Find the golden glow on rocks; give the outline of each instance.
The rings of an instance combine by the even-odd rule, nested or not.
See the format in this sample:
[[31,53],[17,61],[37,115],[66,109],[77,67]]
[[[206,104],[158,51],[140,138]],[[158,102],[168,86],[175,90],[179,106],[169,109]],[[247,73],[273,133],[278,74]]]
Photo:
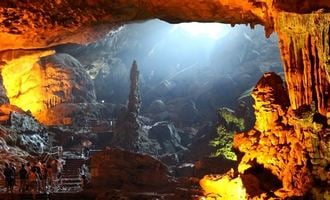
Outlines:
[[2,68],[3,84],[6,89],[8,98],[9,98],[11,104],[19,107],[26,111],[30,110],[33,115],[37,118],[40,113],[45,109],[44,100],[44,93],[42,88],[43,84],[43,76],[42,71],[38,62],[40,57],[48,56],[49,55],[54,54],[54,51],[45,51],[23,56],[20,57],[7,62]]
[[202,188],[204,191],[205,198],[208,200],[215,199],[242,200],[247,199],[247,196],[246,191],[243,185],[242,179],[239,177],[233,179],[228,175],[226,175],[222,177],[212,176],[207,176],[200,180],[200,184]]

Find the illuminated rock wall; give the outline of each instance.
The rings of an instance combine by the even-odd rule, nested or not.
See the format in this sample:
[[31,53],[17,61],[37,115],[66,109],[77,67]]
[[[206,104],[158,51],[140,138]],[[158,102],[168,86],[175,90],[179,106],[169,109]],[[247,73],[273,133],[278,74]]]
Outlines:
[[[287,92],[280,77],[274,73],[266,73],[257,84],[254,89],[252,95],[255,101],[254,108],[255,108],[256,122],[254,128],[248,132],[236,134],[234,138],[234,148],[240,152],[238,155],[240,162],[238,169],[239,178],[232,177],[230,182],[233,187],[227,190],[239,190],[246,193],[246,197],[237,199],[256,198],[254,199],[268,199],[272,194],[282,199],[289,197],[309,195],[312,199],[325,199],[329,197],[330,174],[329,170],[330,160],[330,139],[326,121],[313,105],[309,106],[303,106],[294,111],[289,105],[289,101]],[[214,178],[205,176],[201,181],[201,185],[206,193],[218,193],[218,195],[227,195],[222,189],[216,189],[216,185],[220,185],[224,181],[222,176]],[[269,176],[259,175],[264,171],[268,171],[282,184],[274,189],[270,190],[264,185],[275,185],[275,182],[271,181]],[[242,190],[241,186],[235,183],[241,180],[243,181],[243,187],[247,190]],[[251,180],[254,180],[254,186],[251,190]]]
[[55,53],[52,51],[48,51],[44,52],[40,51],[29,54],[14,55],[14,53],[6,53],[8,54],[1,57],[5,64],[2,67],[1,73],[3,78],[3,84],[6,90],[9,99],[11,104],[19,107],[26,111],[29,110],[35,115],[36,115],[45,109],[43,102],[43,98],[44,93],[42,89],[43,82],[42,77],[42,71],[40,67],[37,62],[42,56],[46,56]]
[[[82,103],[93,102],[95,99],[95,95],[92,81],[91,80],[78,61],[68,55],[62,54],[58,54],[51,56],[40,58],[40,57],[55,53],[50,51],[48,52],[40,52],[33,54],[24,55],[6,62],[2,68],[2,73],[4,86],[11,104],[19,107],[26,111],[30,111],[38,120],[45,124],[50,124],[49,118],[54,118],[54,113],[49,113],[48,110],[61,103]],[[59,118],[63,117],[61,115],[55,114]]]
[[[97,39],[106,35],[111,28],[116,24],[124,23],[130,21],[157,18],[172,22],[195,21],[215,21],[236,24],[240,23],[263,24],[268,27],[269,16],[266,1],[232,0],[213,1],[205,0],[194,1],[188,0],[150,0],[146,1],[134,0],[107,1],[103,0],[48,0],[40,1],[36,0],[22,1],[4,1],[0,1],[0,50],[9,49],[50,47],[57,44],[72,43],[86,43]],[[268,33],[272,32],[271,25]]]
[[307,14],[302,15],[291,13],[285,13],[283,12],[278,14],[275,23],[280,42],[280,47],[284,64],[286,81],[290,98],[291,105],[293,109],[296,109],[303,105],[310,105],[314,102],[316,105],[318,110],[322,115],[327,116],[327,112],[330,112],[330,100],[329,96],[330,88],[330,14],[319,13]]
[[282,198],[289,196],[303,196],[315,186],[315,181],[322,182],[326,185],[330,180],[329,173],[327,168],[330,163],[330,140],[327,131],[325,122],[315,120],[317,113],[316,109],[311,106],[302,107],[294,111],[289,106],[287,94],[280,77],[273,73],[267,73],[258,83],[253,91],[252,95],[255,101],[255,105],[256,123],[254,129],[246,133],[237,134],[234,139],[234,147],[244,154],[242,158],[238,169],[240,173],[244,173],[247,169],[260,165],[269,170],[282,182],[283,188],[276,191],[275,194]]

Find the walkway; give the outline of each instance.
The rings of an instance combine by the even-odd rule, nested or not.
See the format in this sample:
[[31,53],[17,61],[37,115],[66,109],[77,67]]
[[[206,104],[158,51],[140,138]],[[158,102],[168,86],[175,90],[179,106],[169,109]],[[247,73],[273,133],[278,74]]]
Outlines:
[[[57,187],[51,189],[45,192],[38,194],[36,199],[59,199],[63,200],[74,199],[82,199],[76,197],[78,192],[82,192],[82,183],[79,172],[79,168],[84,164],[87,164],[87,160],[81,157],[80,153],[72,152],[63,152],[62,158],[65,162],[65,165],[63,167],[62,176],[59,182]],[[14,188],[14,194],[7,194],[4,180],[2,176],[0,176],[0,200],[11,199],[15,200],[18,199],[22,199],[26,200],[33,199],[31,193],[27,193],[23,194],[18,191],[19,183],[19,178]]]

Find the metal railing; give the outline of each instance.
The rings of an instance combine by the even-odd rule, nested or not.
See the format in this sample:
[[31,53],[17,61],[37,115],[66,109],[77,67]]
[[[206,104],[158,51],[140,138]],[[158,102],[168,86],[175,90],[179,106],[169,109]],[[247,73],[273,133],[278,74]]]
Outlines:
[[56,156],[58,158],[62,158],[63,154],[63,147],[61,146],[53,146],[55,147],[51,147],[49,151],[49,152],[46,153],[46,154],[42,160],[47,163],[48,162],[50,158],[54,158],[55,160]]

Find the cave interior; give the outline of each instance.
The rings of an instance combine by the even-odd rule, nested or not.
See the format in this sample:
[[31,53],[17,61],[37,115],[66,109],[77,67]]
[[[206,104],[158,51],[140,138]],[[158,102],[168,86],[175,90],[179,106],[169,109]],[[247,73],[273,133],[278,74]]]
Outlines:
[[[114,199],[226,199],[230,200],[261,199],[307,199],[326,200],[330,199],[330,8],[330,0],[220,0],[216,1],[162,0],[116,0],[112,1],[100,0],[2,0],[0,4],[0,133],[0,173],[0,198],[27,199],[56,199],[60,198],[93,200]],[[33,183],[28,179],[29,191],[22,190],[20,172],[23,167],[30,173],[38,173],[31,169],[36,167],[47,172],[48,166],[51,173],[48,177],[40,172],[40,178]],[[15,167],[17,183],[11,191],[5,170],[8,163]]]

